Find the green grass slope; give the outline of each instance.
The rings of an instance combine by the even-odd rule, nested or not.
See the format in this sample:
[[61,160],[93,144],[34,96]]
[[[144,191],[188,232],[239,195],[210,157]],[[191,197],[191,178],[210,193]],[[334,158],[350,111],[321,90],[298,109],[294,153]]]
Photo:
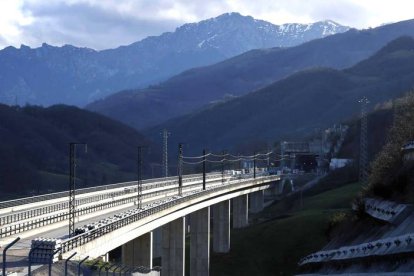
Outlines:
[[350,203],[360,190],[360,183],[351,183],[332,190],[309,196],[304,195],[302,204],[298,198],[287,208],[284,200],[263,210],[264,216],[271,216],[275,218],[264,222],[241,229],[232,230],[231,237],[231,251],[227,254],[212,254],[211,265],[211,275],[293,275],[297,270],[297,263],[301,257],[319,249],[327,243],[329,238],[328,231],[337,218],[341,218],[340,214],[350,212]]

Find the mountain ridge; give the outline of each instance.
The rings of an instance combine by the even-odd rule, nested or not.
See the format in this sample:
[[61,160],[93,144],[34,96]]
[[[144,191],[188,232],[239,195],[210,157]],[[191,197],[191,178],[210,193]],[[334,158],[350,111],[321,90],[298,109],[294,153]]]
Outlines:
[[149,128],[173,118],[187,114],[214,102],[219,102],[228,97],[237,97],[266,86],[303,69],[320,66],[341,69],[349,67],[362,60],[367,58],[393,39],[403,35],[414,36],[414,20],[408,20],[389,25],[361,31],[353,29],[346,32],[307,42],[298,46],[287,48],[275,48],[254,50],[209,66],[205,66],[188,70],[161,83],[144,89],[122,91],[88,105],[87,108],[124,122],[138,129]]
[[[232,147],[236,142],[271,141],[303,136],[317,128],[322,128],[349,118],[359,112],[358,100],[363,96],[367,96],[373,105],[387,101],[404,93],[414,88],[414,38],[403,37],[393,41],[385,47],[393,51],[379,51],[380,55],[376,54],[352,67],[342,70],[327,68],[316,68],[304,70],[248,94],[208,108],[173,119],[145,131],[151,138],[155,136],[155,132],[162,128],[167,128],[172,134],[171,143],[186,141],[197,152],[204,148],[215,150]],[[377,70],[386,64],[386,70]]]
[[19,49],[12,47],[7,47],[0,51],[0,102],[8,104],[23,104],[27,103],[47,106],[60,103],[82,106],[90,102],[124,89],[145,87],[163,80],[190,68],[212,64],[252,49],[272,47],[277,45],[288,46],[341,31],[346,31],[348,27],[331,23],[319,23],[315,25],[290,25],[298,28],[285,28],[284,32],[277,32],[277,26],[265,21],[256,20],[248,16],[233,13],[223,15],[196,23],[186,24],[178,28],[173,32],[164,33],[158,36],[152,36],[128,45],[115,48],[98,51],[88,48],[81,48],[70,45],[56,47],[43,43],[41,47],[33,48],[23,45]]

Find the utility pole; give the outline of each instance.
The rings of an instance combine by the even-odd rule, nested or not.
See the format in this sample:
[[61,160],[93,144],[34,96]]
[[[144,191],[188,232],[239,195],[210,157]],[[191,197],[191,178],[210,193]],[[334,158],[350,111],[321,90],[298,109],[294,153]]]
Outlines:
[[253,167],[254,171],[253,169],[254,174],[254,178],[256,178],[256,152],[254,152],[254,154],[253,159],[254,157],[253,162]]
[[324,153],[323,149],[324,145],[324,131],[321,129],[320,137],[321,139],[319,155],[319,160],[317,172],[317,175],[321,175],[322,173],[322,168],[324,157]]
[[76,145],[84,145],[85,147],[85,154],[87,151],[87,144],[85,143],[69,143],[69,165],[70,169],[69,182],[69,237],[73,237],[75,232],[75,228],[76,208],[75,196],[76,186]]
[[270,166],[270,155],[268,152],[267,157],[267,171],[269,174]]
[[203,160],[202,158],[203,162],[203,190],[206,190],[206,151],[204,148],[203,153]]
[[168,138],[170,135],[170,131],[169,133],[167,129],[163,129],[162,133],[163,141],[163,158],[162,162],[163,168],[163,173],[164,177],[168,177]]
[[179,147],[178,164],[178,169],[179,187],[179,194],[181,197],[182,193],[182,175],[183,157],[183,144],[181,143],[179,143]]
[[359,172],[359,179],[362,184],[366,184],[368,177],[368,147],[367,136],[368,128],[367,107],[368,103],[369,105],[369,100],[365,97],[363,97],[359,102],[361,106],[361,114],[360,137],[360,149]]
[[142,152],[143,146],[138,146],[137,159],[137,208],[142,208],[142,178],[143,172],[142,168],[143,164]]
[[225,165],[226,151],[222,151],[222,154],[223,158],[221,163],[222,179],[222,184],[224,184],[224,175]]

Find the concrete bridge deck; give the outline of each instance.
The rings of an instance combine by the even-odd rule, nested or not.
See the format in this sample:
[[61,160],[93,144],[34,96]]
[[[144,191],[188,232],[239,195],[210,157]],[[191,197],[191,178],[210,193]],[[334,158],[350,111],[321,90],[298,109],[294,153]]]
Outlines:
[[[29,233],[23,233],[36,229],[43,228],[33,232],[40,233],[56,228],[56,223],[67,221],[69,213],[67,206],[68,198],[59,197],[55,199],[26,204],[10,208],[2,209],[3,213],[0,217],[0,246],[6,244],[16,236],[27,237],[33,236]],[[137,198],[137,185],[135,181],[134,185],[130,184],[121,188],[110,189],[96,192],[82,194],[83,199],[90,199],[84,204],[77,205],[77,209],[79,213],[77,217],[78,222],[88,223],[88,219],[93,218],[94,216],[107,214],[128,208],[132,208],[136,204]],[[167,196],[177,194],[178,180],[167,179],[143,185],[142,199],[143,203],[148,203]],[[200,188],[201,176],[195,175],[184,178],[183,185],[183,190],[186,191]],[[208,175],[206,179],[207,185],[222,182],[222,174],[213,173]],[[124,192],[115,194],[120,189],[124,190],[128,188],[128,192]],[[114,195],[113,197],[105,197],[102,195]],[[34,212],[40,208],[42,212]],[[64,203],[66,208],[60,208]],[[226,174],[225,179],[229,178]]]
[[[191,239],[191,275],[208,275],[210,242],[210,206],[212,211],[214,236],[213,251],[226,252],[230,249],[230,218],[232,214],[234,228],[247,226],[248,211],[257,212],[263,208],[263,190],[271,188],[275,194],[281,191],[277,184],[281,177],[275,175],[269,176],[259,175],[255,178],[251,175],[232,177],[215,173],[208,176],[206,190],[202,190],[202,178],[198,175],[187,176],[183,184],[182,194],[180,196],[177,179],[169,179],[145,183],[142,195],[142,209],[136,210],[137,182],[89,192],[77,197],[79,203],[78,210],[86,209],[91,211],[78,214],[76,227],[95,222],[131,210],[135,211],[128,215],[71,238],[68,237],[67,207],[56,210],[49,206],[61,206],[67,198],[62,196],[51,199],[28,202],[26,206],[9,206],[2,209],[1,218],[29,212],[37,208],[49,208],[49,213],[35,212],[18,222],[4,220],[1,229],[10,229],[19,224],[22,231],[8,235],[1,239],[0,244],[6,245],[17,236],[23,238],[14,246],[20,250],[28,252],[31,240],[36,237],[59,238],[63,240],[62,245],[61,258],[65,259],[76,251],[78,259],[87,256],[91,258],[103,257],[108,260],[108,253],[117,248],[122,246],[122,263],[152,267],[153,251],[163,252],[161,257],[164,275],[184,275],[184,262],[185,248],[183,244],[185,232],[186,218],[188,216]],[[153,234],[157,231],[163,234],[155,240]],[[48,220],[46,224],[32,222]],[[53,216],[59,214],[61,219],[54,219]],[[95,209],[96,205],[105,207]]]

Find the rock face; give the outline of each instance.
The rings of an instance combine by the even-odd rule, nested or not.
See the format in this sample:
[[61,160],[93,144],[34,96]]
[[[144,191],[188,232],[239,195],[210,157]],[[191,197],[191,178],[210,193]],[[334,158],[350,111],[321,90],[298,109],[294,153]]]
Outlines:
[[130,45],[108,50],[98,51],[66,45],[62,47],[56,47],[45,44],[35,49],[22,45],[19,49],[8,47],[0,51],[0,102],[8,104],[23,104],[27,103],[45,105],[59,103],[83,105],[106,96],[117,91],[130,88],[141,88],[160,81],[187,69],[211,64],[257,48],[282,47],[297,45],[310,40],[346,31],[350,29],[331,21],[323,21],[310,24],[288,24],[277,26],[268,22],[235,13],[230,13],[196,23],[186,24],[171,32],[148,38]]

